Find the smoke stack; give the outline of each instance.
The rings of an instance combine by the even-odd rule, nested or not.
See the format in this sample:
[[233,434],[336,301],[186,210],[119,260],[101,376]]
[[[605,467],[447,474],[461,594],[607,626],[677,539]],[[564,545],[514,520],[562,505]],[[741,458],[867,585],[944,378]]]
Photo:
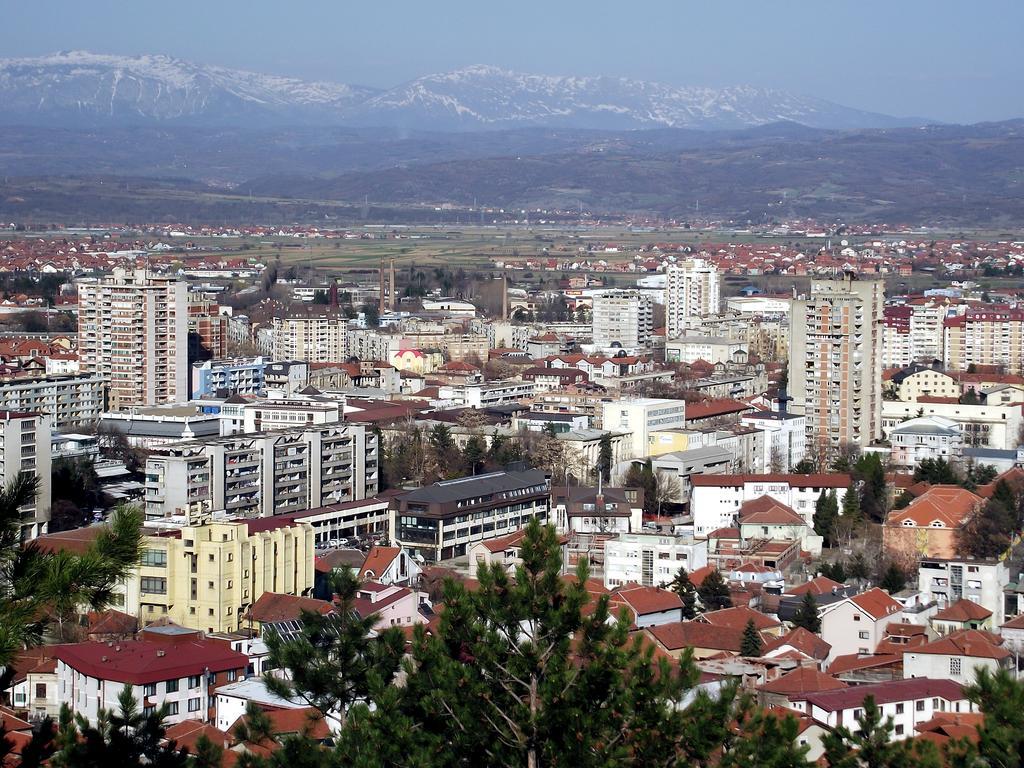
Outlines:
[[508,284],[507,275],[503,274],[502,277],[502,304],[501,319],[506,320],[508,319]]
[[379,304],[378,308],[380,316],[384,314],[386,310],[385,291],[385,266],[384,257],[382,256],[380,261],[379,276]]
[[396,308],[396,282],[395,259],[390,259],[389,282],[389,286],[390,308],[393,312]]

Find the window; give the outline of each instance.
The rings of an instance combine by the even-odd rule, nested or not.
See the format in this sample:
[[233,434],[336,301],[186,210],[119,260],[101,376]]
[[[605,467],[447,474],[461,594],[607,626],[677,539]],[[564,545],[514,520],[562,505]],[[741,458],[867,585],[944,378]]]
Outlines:
[[35,698],[45,698],[47,694],[47,687],[45,683],[37,683],[35,687]]
[[200,710],[201,706],[201,698],[197,697],[195,698],[190,698],[187,704],[187,708],[189,712],[196,712]]
[[196,688],[200,687],[201,679],[201,675],[196,675],[188,677],[188,689]]
[[855,708],[853,712],[853,715],[854,719],[859,719],[862,715],[862,710],[859,708]]
[[904,733],[904,726],[901,724],[899,724],[895,726],[894,731],[896,735],[903,735]]
[[859,639],[869,639],[869,632],[865,631],[860,631],[858,634]]
[[213,554],[209,554],[208,557],[208,561],[210,562],[214,562],[215,560],[215,555]]
[[140,591],[144,594],[166,594],[166,578],[142,577],[140,581]]
[[165,690],[166,693],[173,693],[179,691],[179,681],[180,680],[176,679],[166,681]]
[[151,683],[149,684],[145,684],[143,688],[143,695],[147,697],[156,695],[156,683]]
[[237,671],[232,669],[227,672],[227,678],[229,682],[234,682],[237,678]]
[[[925,709],[925,700],[917,700],[915,703],[915,711],[919,712],[923,712]],[[933,708],[938,709],[938,698],[933,699]]]
[[961,675],[962,671],[962,659],[959,657],[954,657],[950,659],[950,675],[957,676]]
[[179,711],[179,703],[175,701],[176,702],[169,702],[166,704],[167,710],[167,715],[177,715]]
[[903,714],[904,712],[904,703],[901,702],[896,704],[896,714]]
[[142,566],[156,567],[166,567],[167,563],[167,554],[166,550],[146,549],[142,553],[140,562]]
[[853,617],[853,621],[858,622],[862,619],[861,618],[860,614],[854,614]]

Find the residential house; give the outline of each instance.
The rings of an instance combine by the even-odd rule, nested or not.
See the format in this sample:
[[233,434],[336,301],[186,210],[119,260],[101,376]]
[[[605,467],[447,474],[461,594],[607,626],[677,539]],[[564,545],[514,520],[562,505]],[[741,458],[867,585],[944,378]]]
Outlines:
[[426,621],[420,610],[420,598],[417,592],[406,587],[382,584],[375,582],[364,582],[359,588],[353,604],[358,615],[364,618],[374,614],[376,618],[374,629],[379,630],[393,626],[412,626]]
[[872,653],[885,634],[887,625],[901,619],[902,605],[878,587],[838,601],[824,607],[821,612],[821,637],[831,645],[830,661],[840,655]]
[[986,669],[993,673],[1000,669],[1013,669],[1015,655],[1001,645],[1002,640],[998,635],[978,630],[969,629],[956,631],[927,644],[907,650],[903,656],[904,678],[946,678],[964,685],[973,684],[977,669]]
[[[475,543],[470,548],[468,553],[470,578],[476,578],[479,568],[483,565],[491,566],[500,565],[507,573],[514,575],[517,567],[522,564],[521,551],[526,532],[524,528],[507,535]],[[564,536],[559,538],[562,567],[562,572],[566,572],[568,563],[568,537]]]
[[962,598],[954,603],[940,609],[930,617],[929,623],[935,634],[941,636],[968,629],[983,630],[991,630],[992,611],[966,598]]
[[388,547],[374,545],[368,552],[364,561],[357,571],[361,579],[376,581],[383,584],[391,584],[405,586],[410,586],[418,584],[421,571],[421,567],[409,553],[400,547]]
[[891,511],[883,528],[883,546],[892,554],[914,560],[920,557],[943,558],[954,558],[958,555],[957,540],[958,531],[984,504],[983,498],[959,486],[949,485],[933,486],[903,509]]
[[614,614],[625,607],[632,617],[634,626],[642,629],[682,621],[682,601],[678,594],[670,590],[636,584],[627,584],[612,591],[610,597],[610,608]]

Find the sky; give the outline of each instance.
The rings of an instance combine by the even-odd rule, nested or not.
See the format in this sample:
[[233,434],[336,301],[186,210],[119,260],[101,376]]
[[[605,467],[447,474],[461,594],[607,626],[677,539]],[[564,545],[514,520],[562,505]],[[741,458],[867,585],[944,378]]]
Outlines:
[[1024,63],[1018,39],[1024,20],[1023,0],[644,0],[518,0],[514,3],[489,0],[244,0],[119,0],[35,0],[0,4],[0,56],[32,56],[72,49],[128,55],[162,53],[205,63],[298,77],[388,87],[424,75],[476,64],[490,64],[530,73],[623,76],[685,86],[756,85],[816,96],[861,109],[954,122],[974,122],[1024,117]]

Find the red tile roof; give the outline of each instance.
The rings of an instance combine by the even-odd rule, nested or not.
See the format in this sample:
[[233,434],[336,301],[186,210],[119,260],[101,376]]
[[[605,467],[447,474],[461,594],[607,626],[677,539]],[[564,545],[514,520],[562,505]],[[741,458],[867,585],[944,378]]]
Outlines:
[[800,694],[821,691],[835,690],[847,688],[847,684],[829,675],[811,667],[800,667],[784,675],[759,687],[760,691],[788,696],[792,694]]
[[968,599],[964,598],[936,612],[933,616],[933,620],[939,620],[963,623],[971,621],[983,621],[992,616],[992,612]]
[[631,583],[622,586],[612,591],[611,596],[612,603],[623,603],[629,606],[637,616],[679,609],[682,607],[682,601],[679,595],[673,591]]
[[950,701],[958,701],[967,699],[962,686],[951,680],[923,678],[912,678],[835,690],[792,695],[793,700],[807,701],[827,711],[832,712],[860,707],[868,696],[872,696],[877,705],[937,697]]
[[690,477],[690,484],[695,487],[732,487],[741,486],[747,483],[761,483],[765,484],[778,483],[786,483],[792,487],[811,488],[848,488],[851,481],[849,474],[835,473],[830,474],[741,474],[703,475],[694,475]]
[[961,656],[975,658],[983,658],[1001,660],[1011,656],[1010,651],[998,645],[996,641],[1001,642],[1001,638],[993,634],[977,630],[961,630],[949,634],[930,643],[912,649],[908,651],[916,654]]
[[806,525],[805,520],[790,507],[766,495],[744,502],[739,509],[739,520],[741,524],[782,525]]
[[774,650],[788,646],[798,650],[806,656],[820,661],[826,659],[831,650],[831,645],[817,635],[802,627],[796,627],[784,636],[770,641],[763,648],[763,653],[767,654]]
[[749,404],[731,399],[722,399],[720,400],[710,400],[687,404],[685,411],[685,420],[690,421],[746,412],[754,409]]
[[830,674],[836,675],[858,670],[890,666],[894,666],[902,662],[902,655],[888,654],[873,654],[869,655],[853,654],[839,655],[833,660],[828,669]]
[[959,486],[947,485],[935,485],[916,498],[905,509],[893,511],[888,518],[887,525],[894,526],[902,526],[909,522],[915,527],[929,528],[937,521],[945,528],[954,529],[961,527],[967,519],[977,511],[984,502],[981,497]]
[[53,646],[52,651],[56,658],[79,672],[94,678],[137,685],[202,674],[206,670],[217,672],[232,670],[245,670],[248,664],[248,657],[233,650],[226,644],[216,640],[190,639],[170,644],[164,641],[144,640],[131,640],[110,645],[106,643],[92,642]]
[[647,632],[665,648],[670,651],[676,651],[691,647],[739,653],[742,647],[743,629],[719,627],[696,621],[681,621],[645,628]]
[[876,587],[850,598],[851,601],[876,620],[893,614],[902,610],[902,606],[885,592]]
[[399,555],[401,551],[399,547],[372,546],[368,553],[359,571],[361,578],[379,579]]
[[248,611],[248,618],[258,623],[275,623],[299,619],[304,611],[316,613],[324,615],[333,611],[333,606],[329,603],[321,600],[279,593],[266,592],[258,598]]
[[700,619],[716,627],[726,627],[743,630],[749,621],[753,621],[756,629],[762,631],[780,626],[780,622],[760,612],[747,607],[732,607],[704,613]]

